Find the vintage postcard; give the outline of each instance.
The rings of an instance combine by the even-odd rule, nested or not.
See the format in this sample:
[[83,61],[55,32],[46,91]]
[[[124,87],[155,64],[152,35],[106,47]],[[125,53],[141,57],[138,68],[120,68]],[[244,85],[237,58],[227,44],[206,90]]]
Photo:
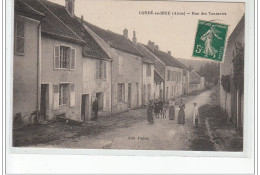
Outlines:
[[244,114],[244,84],[245,10],[245,3],[239,2],[204,2],[160,1],[97,1],[75,0],[14,0],[13,39],[13,58],[12,137],[12,146],[16,148],[51,148],[141,150],[196,151],[218,151],[243,152]]

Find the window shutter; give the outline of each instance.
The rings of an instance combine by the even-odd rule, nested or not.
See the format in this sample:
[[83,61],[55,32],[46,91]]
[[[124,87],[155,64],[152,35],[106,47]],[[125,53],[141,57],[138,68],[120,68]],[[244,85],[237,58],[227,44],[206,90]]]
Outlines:
[[99,68],[100,68],[99,72],[100,70],[100,77],[98,78],[102,79],[103,77],[103,61],[101,61],[99,62],[100,66]]
[[106,62],[103,62],[104,67],[103,74],[103,78],[106,79]]
[[98,61],[96,61],[96,79],[99,79],[100,75],[100,62]]
[[21,54],[25,53],[24,52],[24,22],[22,21],[16,21],[16,46],[15,50],[16,48],[16,53]]
[[60,68],[60,46],[54,46],[54,69],[56,69]]
[[75,86],[76,85],[72,84],[70,86],[70,107],[75,107]]
[[59,85],[53,85],[53,110],[55,110],[59,109]]
[[123,72],[122,68],[123,70],[123,59],[120,55],[119,57],[119,66],[118,64],[119,68],[119,75],[122,75],[122,70]]
[[107,94],[103,93],[103,111],[106,111],[106,95]]
[[70,67],[71,70],[75,70],[75,61],[76,57],[75,59],[76,55],[76,51],[73,47],[71,50],[71,54]]

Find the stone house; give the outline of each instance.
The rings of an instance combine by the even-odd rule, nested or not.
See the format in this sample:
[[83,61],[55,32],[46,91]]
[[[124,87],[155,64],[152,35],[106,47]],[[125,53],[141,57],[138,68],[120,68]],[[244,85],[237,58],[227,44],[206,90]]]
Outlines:
[[57,4],[51,3],[47,1],[43,2],[48,9],[50,9],[56,16],[78,36],[84,41],[84,45],[82,47],[82,52],[78,53],[82,55],[82,62],[78,65],[82,70],[82,81],[79,85],[83,86],[82,87],[81,97],[79,97],[80,101],[79,108],[81,105],[81,120],[89,120],[91,117],[92,104],[96,97],[98,99],[99,109],[99,115],[102,116],[111,115],[111,71],[112,61],[84,27],[83,24],[83,20],[78,20],[74,13],[75,0],[66,0],[65,7]]
[[[112,79],[111,86],[111,95],[112,113],[115,113],[125,111],[130,108],[134,108],[142,106],[142,86],[144,82],[143,75],[144,70],[143,68],[147,66],[148,68],[149,76],[153,77],[152,67],[148,67],[151,63],[146,61],[143,56],[143,54],[138,51],[135,46],[132,42],[128,37],[128,30],[126,29],[124,30],[122,35],[106,30],[84,21],[84,25],[86,29],[90,32],[93,37],[99,44],[107,54],[113,61],[112,62],[111,75]],[[153,94],[153,89],[151,85],[148,93]],[[145,83],[152,80],[152,78],[145,79]]]
[[150,41],[149,40],[148,45],[142,45],[142,48],[147,50],[145,51],[148,52],[151,56],[147,57],[151,59],[156,57],[156,61],[154,62],[155,66],[155,68],[161,77],[164,78],[163,98],[166,102],[167,101],[171,98],[179,97],[184,94],[183,93],[183,66],[173,57],[172,57],[170,52],[166,53],[162,51],[159,50],[158,46],[154,44],[155,43]]
[[[226,111],[229,117],[230,121],[232,121],[236,126],[239,129],[243,128],[243,124],[244,96],[243,90],[238,89],[235,85],[235,69],[234,64],[235,58],[239,51],[241,49],[244,54],[245,32],[245,15],[244,15],[239,22],[229,37],[226,49],[224,61],[220,64],[220,82],[221,82],[222,77],[228,75],[230,80],[230,87],[227,91],[222,88],[224,87],[220,84],[220,105],[222,109]],[[244,79],[244,75],[245,74],[241,73],[242,82]],[[244,56],[243,54],[240,61],[244,62]],[[244,83],[240,84],[240,85],[243,89]],[[243,72],[244,67],[243,66],[241,71],[239,72]]]
[[80,110],[82,87],[82,48],[83,40],[73,32],[71,28],[62,22],[53,12],[50,6],[58,6],[58,5],[47,1],[39,0],[26,0],[24,2],[45,15],[41,24],[41,45],[40,47],[41,59],[39,63],[40,67],[40,80],[41,84],[40,89],[41,89],[40,96],[40,120],[50,120],[57,117],[69,118],[76,120],[80,120]]
[[40,83],[39,78],[40,78],[38,61],[39,62],[41,56],[38,51],[40,47],[41,26],[41,22],[45,15],[34,9],[27,4],[20,0],[15,0],[14,5],[14,45],[13,70],[13,110],[14,124],[28,124],[34,122],[32,116],[37,114],[40,108],[39,99]]
[[202,77],[197,73],[193,70],[191,70],[190,73],[190,77],[189,88],[189,92],[191,92],[201,90],[205,88],[204,82],[205,84],[204,77]]
[[[154,77],[152,85],[154,89],[154,92],[152,98],[153,100],[158,99],[163,99],[164,95],[164,79],[165,73],[164,75],[165,69],[164,64],[154,55],[148,50],[147,50],[143,44],[139,43],[137,43],[137,48],[143,55],[153,63],[154,69]],[[143,100],[147,100],[146,95],[146,87],[144,85],[143,90]],[[146,101],[142,102],[145,103],[146,103]]]

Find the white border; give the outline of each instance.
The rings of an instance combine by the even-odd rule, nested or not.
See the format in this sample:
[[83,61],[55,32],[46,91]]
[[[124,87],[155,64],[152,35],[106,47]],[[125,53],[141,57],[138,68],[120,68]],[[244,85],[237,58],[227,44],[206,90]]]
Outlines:
[[[245,52],[246,56],[245,71],[245,93],[244,98],[245,104],[244,137],[244,153],[216,152],[205,152],[167,151],[145,151],[123,150],[94,150],[72,149],[46,149],[10,148],[12,128],[10,126],[12,113],[11,106],[12,102],[11,98],[12,94],[12,65],[13,51],[12,47],[13,35],[13,29],[7,28],[6,33],[6,90],[6,124],[6,129],[7,133],[6,138],[6,172],[9,173],[59,173],[63,174],[88,173],[169,173],[182,173],[186,174],[199,173],[211,173],[218,174],[222,173],[243,174],[250,174],[254,173],[254,123],[254,110],[251,109],[254,105],[254,88],[253,84],[254,80],[254,51],[254,0],[242,0],[244,1],[229,0],[229,2],[246,2],[246,14],[245,18],[246,22]],[[11,26],[13,21],[13,0],[6,0],[6,26]],[[223,0],[217,0],[221,2],[227,2]],[[226,158],[231,155],[234,158]],[[196,156],[194,157],[185,157],[187,156]],[[241,156],[245,158],[236,158]],[[31,153],[29,154],[21,154],[23,153]]]

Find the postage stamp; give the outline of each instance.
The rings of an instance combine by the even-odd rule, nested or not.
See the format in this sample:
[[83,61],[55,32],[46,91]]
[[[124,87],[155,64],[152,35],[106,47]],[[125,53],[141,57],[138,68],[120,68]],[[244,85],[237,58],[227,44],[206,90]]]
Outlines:
[[195,57],[199,57],[213,60],[218,61],[222,61],[223,59],[224,52],[226,40],[227,33],[228,29],[228,25],[213,22],[207,21],[199,20],[197,30],[194,47],[193,52],[193,56]]

